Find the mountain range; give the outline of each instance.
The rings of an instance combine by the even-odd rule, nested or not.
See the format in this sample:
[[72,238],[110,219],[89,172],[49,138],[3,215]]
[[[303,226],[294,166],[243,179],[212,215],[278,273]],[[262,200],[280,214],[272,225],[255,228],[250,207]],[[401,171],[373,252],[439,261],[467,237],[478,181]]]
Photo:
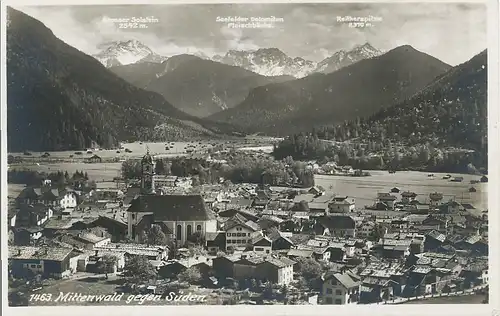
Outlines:
[[[368,126],[380,126],[388,137],[398,137],[404,139],[418,138],[437,142],[447,146],[453,146],[472,149],[483,152],[483,160],[482,165],[487,165],[487,75],[487,51],[484,50],[470,60],[452,68],[447,72],[436,78],[420,91],[408,99],[378,112],[367,121]],[[371,137],[366,132],[361,137]]]
[[260,132],[275,135],[285,135],[299,131],[308,131],[315,127],[334,124],[359,117],[365,117],[375,113],[381,109],[402,101],[421,90],[435,78],[449,70],[452,67],[433,57],[418,51],[406,44],[379,56],[362,60],[329,74],[314,74],[301,79],[268,85],[253,89],[243,103],[233,108],[211,115],[209,119],[240,126],[250,133]]
[[[207,55],[200,51],[188,55],[194,55],[205,60],[210,60],[232,66],[236,66],[264,76],[292,76],[296,78],[301,78],[317,72],[324,73],[330,73],[361,60],[378,56],[383,53],[368,43],[356,46],[350,50],[341,50],[330,56],[318,63],[299,57],[292,58],[277,48],[264,48],[256,50],[239,51],[235,50],[230,50],[224,55],[215,55],[211,58]],[[92,56],[108,68],[112,67],[151,62],[160,63],[168,59],[168,57],[162,56],[154,52],[151,48],[136,40],[129,40],[104,43],[100,45],[101,52]]]
[[241,68],[216,62],[191,55],[176,55],[160,64],[144,63],[119,66],[108,68],[113,72],[138,87],[161,94],[179,109],[189,114],[200,117],[205,117],[226,109],[231,108],[244,101],[250,90],[256,87],[278,82],[283,82],[295,78],[287,76],[266,77]]
[[103,50],[99,53],[92,56],[95,58],[105,66],[108,67],[148,62],[160,63],[168,58],[155,53],[147,46],[137,40],[130,40],[126,41],[119,41],[100,44],[100,48]]
[[59,39],[42,23],[15,9],[8,8],[7,49],[7,135],[9,151],[82,149],[96,144],[105,147],[116,146],[119,141],[192,137],[211,135],[221,132],[218,124],[207,123],[180,111],[167,102],[161,95],[135,87],[111,72],[95,59],[68,45]]

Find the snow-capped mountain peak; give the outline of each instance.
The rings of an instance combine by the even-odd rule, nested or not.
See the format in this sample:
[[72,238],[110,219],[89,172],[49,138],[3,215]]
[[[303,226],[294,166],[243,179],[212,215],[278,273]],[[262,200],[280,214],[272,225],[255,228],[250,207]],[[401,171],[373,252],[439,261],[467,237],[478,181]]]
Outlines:
[[312,72],[317,67],[315,63],[299,57],[291,58],[278,48],[259,48],[261,49],[246,51],[229,50],[224,56],[217,55],[212,58],[215,61],[234,66],[238,66],[253,72],[266,76],[276,76],[287,75],[299,78],[306,76]]
[[338,70],[349,65],[365,59],[373,58],[382,54],[382,51],[375,48],[369,43],[364,43],[366,44],[356,46],[349,51],[340,50],[335,53],[331,56],[326,58],[318,64],[316,72],[326,73],[330,73]]
[[128,40],[126,41],[119,41],[101,44],[102,49],[103,48],[101,52],[92,56],[95,58],[107,67],[132,64],[142,62],[161,62],[167,59],[164,57],[157,54],[147,46],[137,40]]

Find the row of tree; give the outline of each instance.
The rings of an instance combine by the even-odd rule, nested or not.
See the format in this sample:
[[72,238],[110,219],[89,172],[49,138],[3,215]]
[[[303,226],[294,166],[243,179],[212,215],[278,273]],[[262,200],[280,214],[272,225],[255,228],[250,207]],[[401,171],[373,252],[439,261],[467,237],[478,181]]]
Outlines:
[[416,170],[438,172],[471,172],[471,170],[486,172],[487,158],[483,151],[461,150],[446,149],[436,143],[429,142],[409,146],[386,139],[382,142],[374,140],[342,142],[336,142],[320,139],[314,131],[311,135],[302,133],[289,136],[274,147],[273,156],[277,159],[285,159],[290,158],[304,160],[316,160],[320,163],[333,162],[339,165],[351,165],[354,169],[388,170]]
[[[209,162],[204,159],[198,159],[187,157],[182,157],[170,159],[160,159],[156,160],[155,169],[156,174],[171,175],[182,177],[193,177],[193,181],[194,185],[198,185],[218,183],[221,178],[229,180],[233,183],[254,183],[274,185],[294,185],[308,187],[314,185],[314,175],[307,169],[305,164],[297,162],[290,164],[286,164],[282,161],[272,159],[272,157],[256,156],[240,153],[234,153],[228,157],[226,164],[215,162]],[[122,176],[126,179],[137,179],[141,177],[142,173],[142,168],[140,160],[128,160],[122,163]]]
[[8,182],[15,184],[22,184],[30,186],[34,186],[41,185],[42,181],[46,180],[50,180],[52,185],[58,187],[63,187],[67,185],[71,185],[77,182],[84,182],[89,180],[88,172],[79,171],[75,171],[71,176],[66,170],[65,172],[59,171],[49,173],[30,170],[13,169],[8,171]]

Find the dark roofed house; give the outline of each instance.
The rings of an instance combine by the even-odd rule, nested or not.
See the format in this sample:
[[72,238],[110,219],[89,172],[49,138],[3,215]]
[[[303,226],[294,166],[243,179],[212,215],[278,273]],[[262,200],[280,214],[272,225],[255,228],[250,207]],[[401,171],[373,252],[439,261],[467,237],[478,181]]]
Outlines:
[[401,193],[402,198],[402,202],[405,203],[409,203],[414,200],[417,196],[417,194],[413,192],[407,191]]
[[39,203],[33,205],[21,204],[16,216],[16,227],[26,227],[41,226],[49,220],[53,215],[53,211],[51,207]]
[[291,233],[284,233],[280,231],[277,229],[273,229],[269,231],[268,236],[272,242],[272,249],[275,250],[280,250],[291,249],[294,245],[293,241],[287,236],[291,236]]
[[214,254],[221,250],[225,250],[226,242],[226,233],[223,231],[219,231],[214,233],[210,232],[206,234],[206,246],[209,253]]
[[355,237],[356,231],[356,226],[355,222],[353,218],[349,216],[323,216],[316,219],[315,227],[314,227],[316,234],[321,235],[328,235],[340,237]]
[[94,155],[88,158],[86,158],[83,160],[87,163],[100,163],[102,162],[102,158],[99,156],[95,154]]
[[210,209],[208,209],[201,195],[140,195],[132,201],[130,206],[127,211],[129,223],[129,235],[137,241],[143,232],[147,230],[154,224],[162,224],[168,232],[174,235],[179,245],[184,245],[190,236],[196,232],[206,239],[206,232],[217,232],[217,222],[214,215]]
[[396,187],[393,188],[389,191],[392,193],[400,193],[400,189],[399,189]]

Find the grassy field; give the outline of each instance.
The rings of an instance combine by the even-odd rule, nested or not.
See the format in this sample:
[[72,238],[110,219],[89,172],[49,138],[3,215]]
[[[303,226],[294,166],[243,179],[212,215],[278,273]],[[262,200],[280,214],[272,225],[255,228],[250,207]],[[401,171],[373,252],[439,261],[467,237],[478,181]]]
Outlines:
[[[50,159],[69,159],[71,155],[73,160],[82,160],[96,154],[105,159],[113,158],[124,159],[142,157],[146,152],[148,148],[151,154],[156,156],[163,157],[187,154],[188,149],[195,151],[203,151],[218,145],[233,146],[239,148],[243,147],[269,149],[272,139],[259,139],[243,138],[232,140],[220,140],[181,142],[143,142],[125,143],[121,144],[122,149],[107,150],[89,149],[93,153],[87,153],[87,150],[82,150],[80,155],[75,154],[77,151],[49,151]],[[27,156],[22,153],[18,153],[12,152],[11,155],[16,156],[20,156],[26,159],[30,157],[38,159],[46,152],[30,152],[33,156]],[[132,152],[127,153],[124,149],[128,149]]]
[[356,198],[356,208],[362,208],[366,205],[372,205],[379,192],[389,192],[394,186],[403,191],[412,191],[418,194],[417,199],[421,202],[428,202],[429,194],[436,191],[443,193],[445,201],[454,198],[460,202],[473,204],[478,209],[487,210],[487,201],[488,183],[481,183],[472,185],[477,189],[477,192],[472,193],[467,190],[471,187],[470,180],[479,180],[480,177],[472,175],[452,175],[455,176],[461,176],[465,179],[460,183],[442,179],[445,174],[441,174],[435,173],[433,178],[429,177],[427,173],[410,171],[390,174],[386,171],[369,171],[373,176],[365,177],[333,176],[321,175],[315,175],[315,184],[323,187],[327,190],[331,190],[338,194],[350,196]]

